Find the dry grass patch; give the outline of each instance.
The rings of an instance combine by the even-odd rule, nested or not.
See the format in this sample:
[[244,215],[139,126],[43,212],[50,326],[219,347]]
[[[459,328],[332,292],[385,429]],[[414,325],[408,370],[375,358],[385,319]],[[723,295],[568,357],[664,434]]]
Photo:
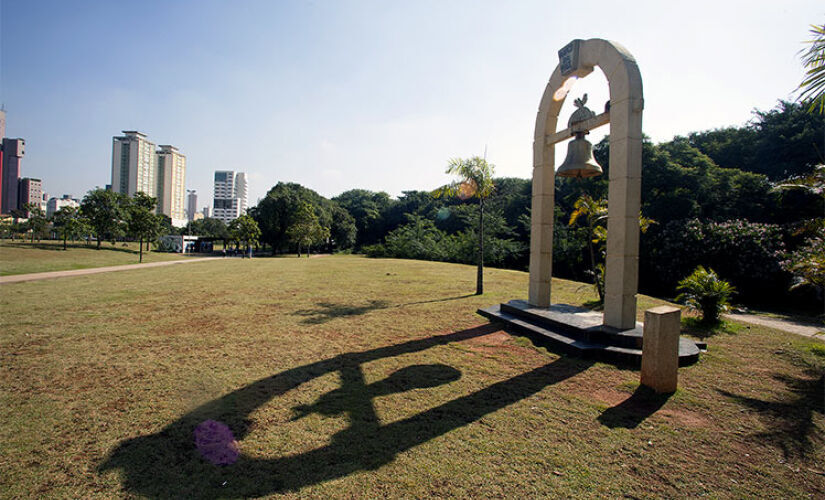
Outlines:
[[[138,263],[139,259],[137,243],[118,243],[114,246],[109,243],[104,243],[100,250],[96,250],[95,244],[70,243],[67,250],[63,250],[62,241],[52,241],[46,240],[32,243],[20,240],[0,240],[0,276],[55,271],[90,268]],[[176,260],[188,257],[179,254],[150,251],[143,253],[143,263]]]
[[[106,498],[126,496],[215,498],[281,495],[289,497],[601,497],[752,497],[801,498],[825,495],[821,343],[757,327],[709,337],[710,349],[697,364],[680,370],[680,390],[670,398],[655,398],[638,389],[638,371],[553,354],[486,324],[474,312],[476,308],[527,295],[526,273],[489,269],[483,297],[473,296],[475,268],[452,264],[339,257],[314,259],[225,260],[4,286],[0,298],[0,430],[1,496]],[[203,459],[194,445],[193,430],[208,418],[230,426],[241,452],[234,465],[216,466]],[[553,295],[559,302],[582,303],[594,298],[590,287],[558,280]],[[642,304],[662,303],[642,297]]]

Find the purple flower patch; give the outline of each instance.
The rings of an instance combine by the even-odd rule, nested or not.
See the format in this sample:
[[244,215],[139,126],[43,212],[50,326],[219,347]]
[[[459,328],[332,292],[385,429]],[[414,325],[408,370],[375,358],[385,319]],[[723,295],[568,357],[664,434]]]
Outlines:
[[203,422],[196,427],[194,431],[194,436],[196,448],[205,459],[215,465],[230,465],[237,461],[239,454],[239,447],[230,428],[226,425],[220,422],[211,419]]

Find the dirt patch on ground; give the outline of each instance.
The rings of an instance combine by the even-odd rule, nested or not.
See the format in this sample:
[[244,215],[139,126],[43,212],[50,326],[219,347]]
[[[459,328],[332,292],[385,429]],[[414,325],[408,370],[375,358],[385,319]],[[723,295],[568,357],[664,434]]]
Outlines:
[[467,344],[475,346],[496,346],[504,344],[512,338],[509,334],[503,331],[496,331],[494,332],[465,340]]
[[710,422],[706,416],[700,413],[683,409],[671,408],[659,410],[655,415],[668,422],[679,426],[695,428],[709,426]]
[[613,406],[617,405],[624,401],[631,396],[629,393],[611,388],[600,388],[590,393],[592,398],[600,402]]

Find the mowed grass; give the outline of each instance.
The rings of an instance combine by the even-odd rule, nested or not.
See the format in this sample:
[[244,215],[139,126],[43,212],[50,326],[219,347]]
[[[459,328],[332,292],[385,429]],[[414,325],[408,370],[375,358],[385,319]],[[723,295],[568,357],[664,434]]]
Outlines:
[[[474,313],[476,308],[527,295],[526,273],[487,269],[484,296],[473,296],[475,268],[452,264],[337,256],[309,259],[234,259],[1,286],[0,291],[0,469],[0,496],[10,498],[70,497],[231,498],[278,495],[316,498],[391,497],[764,498],[803,498],[824,496],[822,343],[763,328],[736,326],[709,338],[709,351],[693,366],[680,369],[680,390],[669,398],[655,398],[638,389],[639,371],[554,354],[492,327]],[[216,466],[201,458],[194,444],[193,429],[208,418],[230,426],[242,453],[234,465]],[[594,299],[590,286],[556,280],[553,293],[557,302],[581,303]],[[641,309],[661,302],[643,297]]]
[[[96,242],[88,246],[82,243],[68,244],[68,248],[64,252],[62,241],[45,240],[38,242],[0,240],[0,276],[64,270],[80,269],[139,263],[138,243],[118,243],[113,246],[109,243],[103,243],[100,250],[96,250]],[[144,252],[143,263],[176,260],[189,257],[181,254],[160,252]]]

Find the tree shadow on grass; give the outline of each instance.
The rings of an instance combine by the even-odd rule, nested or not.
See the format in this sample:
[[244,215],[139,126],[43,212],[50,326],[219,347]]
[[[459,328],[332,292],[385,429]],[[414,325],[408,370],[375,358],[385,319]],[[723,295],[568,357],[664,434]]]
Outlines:
[[295,311],[293,315],[305,317],[302,323],[312,325],[322,324],[340,317],[362,315],[373,310],[385,309],[391,306],[390,302],[383,300],[371,300],[367,304],[358,306],[349,304],[338,304],[327,302],[319,302],[315,308]]
[[426,304],[433,303],[444,302],[463,299],[473,297],[477,294],[467,294],[465,295],[443,298],[421,301],[411,302],[397,305],[397,307],[402,307],[414,305]]
[[598,421],[604,425],[611,428],[624,428],[633,429],[660,409],[670,398],[671,394],[658,394],[653,390],[641,384],[631,396],[619,404],[606,410],[598,417]]
[[772,378],[786,385],[789,391],[786,397],[777,401],[764,400],[735,394],[722,390],[718,392],[738,403],[760,413],[769,431],[754,434],[752,438],[772,444],[782,449],[786,458],[807,456],[814,450],[822,446],[825,441],[814,423],[814,413],[825,414],[825,375],[818,371],[812,369],[805,372],[808,377],[795,378],[782,374],[774,374]]
[[[373,470],[393,461],[396,455],[472,422],[539,392],[546,387],[574,376],[586,370],[592,363],[584,360],[563,358],[404,419],[387,424],[380,423],[371,399],[376,396],[452,382],[460,377],[460,371],[445,365],[419,365],[401,369],[383,380],[367,385],[361,365],[368,362],[415,352],[492,333],[500,329],[494,325],[484,325],[476,328],[356,353],[349,353],[288,370],[260,380],[200,407],[156,433],[123,441],[98,468],[99,472],[121,468],[124,488],[131,493],[150,497],[239,498],[292,491],[362,471]],[[233,465],[217,467],[200,457],[193,442],[193,430],[208,418],[227,424],[240,442],[250,430],[249,415],[263,405],[313,379],[332,372],[340,373],[341,387],[318,398],[314,404],[295,407],[295,419],[314,412],[325,414],[345,414],[350,426],[334,435],[326,445],[304,453],[270,458],[242,454]]]
[[394,305],[385,300],[370,300],[368,303],[360,305],[346,304],[339,304],[328,302],[319,302],[315,308],[298,310],[291,314],[303,317],[302,324],[315,325],[322,324],[337,318],[349,316],[355,316],[362,315],[374,310],[386,309],[392,307],[402,307],[414,305],[443,302],[462,299],[475,296],[474,294],[420,301]]
[[732,335],[737,333],[745,327],[737,323],[721,320],[714,323],[703,322],[701,318],[693,316],[688,316],[681,319],[682,333],[688,335],[704,340],[716,335],[723,334]]
[[[29,242],[5,242],[3,246],[18,248],[32,248],[42,250],[64,251],[62,240],[47,240],[52,243],[38,242],[33,243]],[[121,246],[112,246],[109,242],[104,242],[99,250],[115,251],[137,255],[139,250]],[[89,244],[81,242],[73,242],[69,241],[67,244],[67,249],[86,249],[97,250],[96,241]]]

